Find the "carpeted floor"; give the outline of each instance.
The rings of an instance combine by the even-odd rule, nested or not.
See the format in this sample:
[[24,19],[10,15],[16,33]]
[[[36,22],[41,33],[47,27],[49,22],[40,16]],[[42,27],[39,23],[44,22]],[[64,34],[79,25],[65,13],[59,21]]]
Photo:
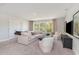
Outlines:
[[19,44],[15,41],[11,42],[13,41],[7,43],[3,42],[5,43],[0,43],[0,55],[74,55],[74,53],[71,49],[63,48],[61,40],[55,41],[54,42],[54,46],[51,52],[52,53],[47,54],[44,54],[39,47],[38,40],[34,42],[27,46],[25,45]]

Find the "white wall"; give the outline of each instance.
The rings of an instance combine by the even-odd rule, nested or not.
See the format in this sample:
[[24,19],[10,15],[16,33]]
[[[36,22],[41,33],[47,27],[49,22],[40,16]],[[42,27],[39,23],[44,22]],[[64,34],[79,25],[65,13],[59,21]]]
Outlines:
[[28,25],[28,21],[23,19],[21,19],[17,17],[18,18],[14,17],[10,17],[9,20],[9,37],[12,38],[15,36],[14,33],[16,31],[28,31],[28,27],[29,29]]
[[26,20],[22,20],[22,31],[29,31],[29,21]]
[[13,38],[15,36],[14,33],[16,31],[21,31],[22,25],[21,21],[22,22],[20,19],[19,19],[15,17],[9,17],[8,22],[9,20],[9,27],[8,25],[9,31],[9,38]]
[[55,31],[57,32],[61,32],[61,33],[65,32],[65,20],[63,16],[62,18],[60,18],[56,19],[55,27],[56,27]]
[[9,38],[8,37],[8,18],[4,15],[0,15],[0,40],[5,39]]
[[73,40],[73,51],[77,54],[79,55],[79,39],[78,39],[74,37]]
[[23,19],[17,18],[19,17],[4,15],[6,14],[1,14],[0,17],[0,41],[3,41],[14,38],[15,37],[14,32],[17,31],[24,31],[28,30],[28,21]]

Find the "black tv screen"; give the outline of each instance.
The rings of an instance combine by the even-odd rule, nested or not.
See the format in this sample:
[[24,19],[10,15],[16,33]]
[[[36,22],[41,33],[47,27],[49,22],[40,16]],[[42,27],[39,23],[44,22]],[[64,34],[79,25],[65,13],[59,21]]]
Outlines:
[[71,22],[66,23],[66,32],[72,35],[73,35],[73,21],[69,21]]

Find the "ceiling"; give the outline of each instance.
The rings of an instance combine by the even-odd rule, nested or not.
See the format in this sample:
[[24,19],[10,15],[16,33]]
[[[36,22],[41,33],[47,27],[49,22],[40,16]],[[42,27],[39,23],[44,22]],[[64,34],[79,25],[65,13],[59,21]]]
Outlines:
[[8,3],[6,4],[0,4],[0,11],[1,15],[2,13],[7,15],[20,17],[21,18],[29,20],[43,19],[50,19],[54,18],[63,17],[65,16],[66,10],[68,10],[74,6],[76,4],[62,3]]

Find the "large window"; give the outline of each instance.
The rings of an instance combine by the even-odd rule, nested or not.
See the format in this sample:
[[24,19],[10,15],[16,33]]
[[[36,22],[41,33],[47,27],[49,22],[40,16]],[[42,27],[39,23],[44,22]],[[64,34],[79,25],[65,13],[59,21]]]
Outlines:
[[33,30],[36,31],[49,32],[54,32],[54,30],[53,21],[37,21],[33,22]]

